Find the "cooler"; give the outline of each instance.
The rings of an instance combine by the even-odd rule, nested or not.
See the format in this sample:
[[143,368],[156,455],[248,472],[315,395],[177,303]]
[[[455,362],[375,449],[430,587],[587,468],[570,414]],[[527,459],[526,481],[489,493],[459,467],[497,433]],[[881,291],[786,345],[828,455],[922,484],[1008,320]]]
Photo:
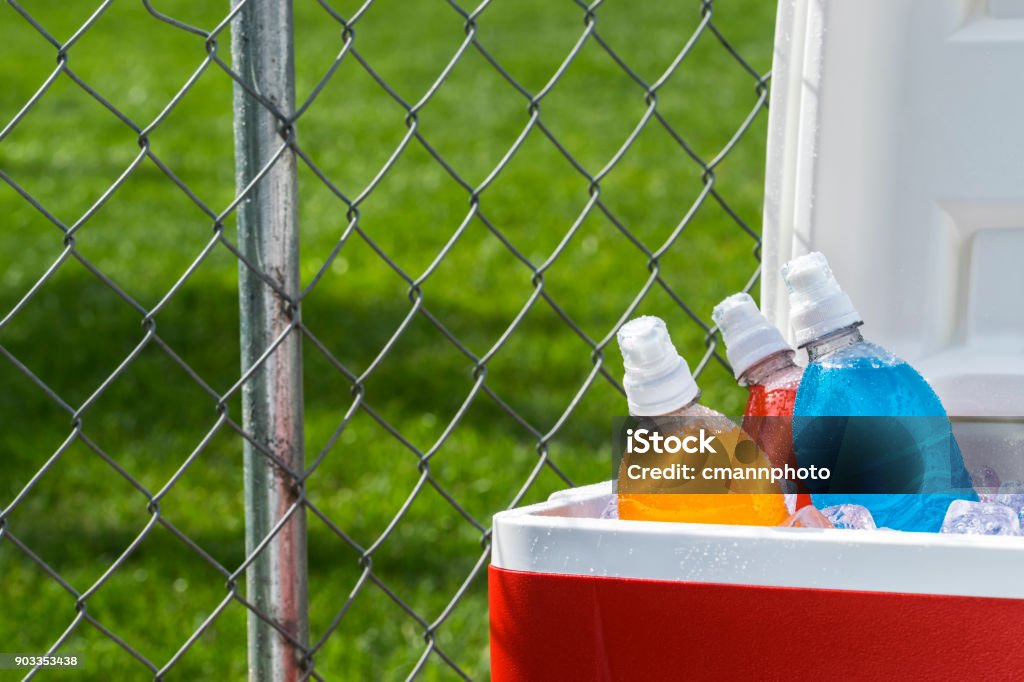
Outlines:
[[[1024,9],[1010,0],[859,0],[852,2],[785,0],[778,7],[765,206],[762,309],[788,331],[786,301],[778,269],[788,258],[821,249],[865,320],[864,336],[894,350],[921,370],[945,403],[968,467],[995,466],[1003,480],[1024,479],[1024,242],[1024,131],[1020,123],[1024,90],[1014,86],[1024,55]],[[748,527],[607,520],[599,518],[612,490],[606,483],[554,494],[548,502],[496,514],[489,574],[492,676],[495,682],[553,680],[825,679],[1024,680],[1024,538],[850,530]]]
[[747,527],[610,520],[597,518],[610,497],[610,482],[555,494],[550,501],[495,515],[492,563],[489,570],[492,676],[495,682],[558,680],[906,680],[1020,680],[1024,674],[1024,650],[1020,635],[1024,614],[1024,537],[961,536],[877,531]]

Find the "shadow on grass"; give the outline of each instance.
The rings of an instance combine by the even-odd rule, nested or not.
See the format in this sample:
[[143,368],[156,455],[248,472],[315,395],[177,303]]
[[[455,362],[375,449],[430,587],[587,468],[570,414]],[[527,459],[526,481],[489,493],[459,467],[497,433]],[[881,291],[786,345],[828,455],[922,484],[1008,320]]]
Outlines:
[[[27,495],[9,519],[11,532],[81,592],[93,584],[133,541],[149,519],[146,497],[85,445],[74,442]],[[87,400],[144,336],[140,316],[84,269],[70,267],[53,278],[0,335],[1,344],[74,407]],[[217,420],[213,401],[156,345],[146,348],[82,415],[83,432],[152,494],[163,486]],[[155,661],[166,661],[226,593],[223,576],[158,526],[89,601],[90,613]],[[374,556],[374,572],[428,621],[441,613],[482,552],[479,533],[429,487],[414,502],[400,525]],[[472,385],[472,363],[422,319],[417,319],[367,383],[368,400],[423,450],[440,434]],[[350,427],[360,437],[355,445],[342,440],[310,482],[319,506],[365,546],[371,544],[391,521],[419,476],[414,458],[392,439],[371,437],[380,430],[364,416]],[[161,503],[161,513],[226,568],[233,571],[245,558],[242,493],[242,440],[221,429]],[[533,437],[481,396],[433,464],[486,524],[489,513],[506,506],[534,462]],[[238,379],[237,293],[218,278],[196,276],[157,319],[159,335],[218,392]],[[6,416],[0,439],[6,469],[0,484],[0,504],[7,506],[71,432],[71,417],[6,359],[0,365],[0,412]],[[31,648],[48,647],[73,616],[73,599],[9,543],[0,540],[0,570],[8,580],[0,594],[4,616],[0,634]],[[365,369],[409,310],[405,300],[376,304],[368,298],[341,301],[325,290],[310,307],[324,342],[354,369]],[[361,573],[357,552],[310,516],[310,577],[315,590],[314,631],[328,627]],[[349,382],[306,345],[307,438],[310,451],[327,440],[351,402]],[[342,628],[353,637],[375,627],[381,632],[363,645],[404,665],[415,660],[420,633],[398,609],[394,623],[379,623],[380,594],[361,598]],[[551,395],[531,408],[529,418],[551,417],[559,391],[570,394],[580,378],[535,358],[519,364],[517,381],[551,388]],[[481,577],[450,626],[479,649],[487,643]],[[472,318],[483,342],[501,335],[510,319],[498,311],[484,315],[437,298],[436,311]],[[521,448],[522,453],[495,468],[494,453],[479,457],[472,447]],[[568,333],[553,320],[537,327],[548,335]],[[8,310],[17,299],[8,292],[0,298],[0,309]],[[144,614],[158,611],[173,615],[156,624]],[[349,660],[356,653],[336,652],[331,660]],[[237,617],[224,619],[228,630],[241,626]],[[594,428],[594,440],[603,440],[604,428]],[[24,599],[27,592],[41,595],[33,604]]]

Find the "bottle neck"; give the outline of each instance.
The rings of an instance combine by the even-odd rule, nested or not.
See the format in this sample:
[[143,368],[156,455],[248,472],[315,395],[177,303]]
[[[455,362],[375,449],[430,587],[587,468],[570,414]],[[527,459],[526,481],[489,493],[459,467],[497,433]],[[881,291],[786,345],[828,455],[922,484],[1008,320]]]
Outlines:
[[659,416],[665,417],[676,416],[686,416],[686,413],[692,408],[699,403],[701,394],[699,391],[694,398],[689,402]]
[[765,384],[774,374],[796,367],[793,361],[793,351],[785,350],[771,355],[754,365],[740,376],[739,383],[744,386]]
[[859,329],[861,322],[857,322],[841,329],[809,342],[806,346],[809,361],[814,361],[824,356],[863,341],[862,335]]

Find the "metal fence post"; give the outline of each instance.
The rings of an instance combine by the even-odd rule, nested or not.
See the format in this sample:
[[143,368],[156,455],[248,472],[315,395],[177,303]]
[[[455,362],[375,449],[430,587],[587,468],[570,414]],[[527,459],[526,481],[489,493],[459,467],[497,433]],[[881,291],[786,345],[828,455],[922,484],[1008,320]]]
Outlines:
[[267,456],[271,452],[289,470],[302,473],[304,465],[301,333],[294,326],[298,319],[299,270],[296,160],[292,149],[281,149],[285,142],[284,121],[295,109],[292,2],[288,0],[232,0],[233,7],[243,4],[232,25],[232,66],[247,86],[272,105],[272,109],[236,82],[234,89],[234,117],[237,192],[242,193],[255,179],[255,183],[238,208],[239,246],[245,257],[281,290],[277,292],[242,262],[240,266],[242,373],[263,361],[243,385],[243,426],[256,443],[246,442],[244,455],[247,553],[253,553],[288,513],[292,514],[247,569],[247,597],[257,610],[289,632],[289,639],[256,613],[248,613],[248,659],[251,680],[297,680],[304,675],[302,659],[308,640],[306,521],[293,476]]

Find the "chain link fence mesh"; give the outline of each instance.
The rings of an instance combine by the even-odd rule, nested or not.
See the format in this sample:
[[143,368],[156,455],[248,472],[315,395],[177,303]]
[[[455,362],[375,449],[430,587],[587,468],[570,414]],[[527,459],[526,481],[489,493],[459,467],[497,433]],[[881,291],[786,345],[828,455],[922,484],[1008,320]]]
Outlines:
[[[608,478],[608,420],[623,411],[615,330],[641,312],[664,315],[713,403],[739,407],[708,319],[713,302],[756,281],[772,8],[756,3],[554,3],[295,4],[296,108],[282,111],[232,65],[229,33],[245,1],[230,8],[171,2],[113,3],[91,7],[9,1],[3,12],[5,92],[0,101],[0,204],[3,208],[0,379],[5,470],[0,496],[0,650],[78,654],[85,661],[76,678],[230,679],[246,671],[246,620],[254,618],[279,634],[306,679],[487,677],[486,585],[491,513],[544,498],[555,488]],[[286,156],[297,164],[301,286],[297,296],[283,290],[280,274],[244,254],[234,227],[240,210]],[[303,355],[305,469],[288,466],[273,435],[255,436],[242,418],[241,395],[289,340],[299,338]],[[307,516],[309,641],[247,591],[245,577],[295,514]],[[274,115],[280,135],[276,151],[248,182],[234,185],[231,91],[240,87]],[[267,459],[295,496],[260,542],[245,547],[243,444]],[[249,287],[278,300],[289,323],[265,348],[240,349],[238,273]],[[256,361],[242,372],[243,351]]]

